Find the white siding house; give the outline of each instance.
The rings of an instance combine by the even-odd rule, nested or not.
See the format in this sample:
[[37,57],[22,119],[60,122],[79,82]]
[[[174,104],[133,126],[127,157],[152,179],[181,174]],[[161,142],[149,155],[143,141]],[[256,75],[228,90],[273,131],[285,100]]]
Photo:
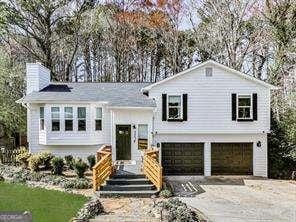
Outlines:
[[[111,144],[113,161],[123,161],[140,166],[144,148],[156,146],[160,149],[160,160],[167,175],[202,175],[209,176],[215,174],[248,174],[267,177],[267,135],[270,129],[270,90],[276,88],[271,85],[212,61],[208,61],[176,75],[154,84],[138,83],[50,83],[49,70],[39,64],[27,64],[27,95],[19,101],[28,107],[28,139],[30,152],[38,152],[46,150],[62,156],[68,155],[79,156],[83,158],[95,153],[103,144]],[[78,111],[82,106],[87,112]]]

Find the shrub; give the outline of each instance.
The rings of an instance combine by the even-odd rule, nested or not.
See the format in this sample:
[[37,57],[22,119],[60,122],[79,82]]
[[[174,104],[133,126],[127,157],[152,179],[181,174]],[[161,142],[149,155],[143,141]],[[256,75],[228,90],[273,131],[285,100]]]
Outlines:
[[77,189],[88,189],[92,187],[92,185],[89,180],[82,178],[77,178],[79,179],[71,180],[68,181],[62,186],[66,189],[72,188]]
[[68,155],[64,157],[66,165],[69,169],[73,169],[73,156],[72,155]]
[[31,155],[28,150],[24,147],[23,146],[20,150],[20,153],[16,155],[16,161],[21,164],[21,165],[23,168],[27,168],[28,166],[29,159]]
[[35,171],[35,172],[39,171],[39,167],[41,164],[41,162],[39,154],[35,154],[31,155],[29,159],[28,158],[29,162],[29,165],[28,163],[29,168],[31,171]]
[[63,158],[59,157],[55,157],[51,159],[51,161],[52,173],[56,175],[61,175],[63,171],[64,163]]
[[164,189],[160,191],[159,196],[164,198],[168,198],[173,196],[172,192],[168,189]]
[[87,170],[88,166],[85,162],[80,159],[78,159],[74,161],[73,166],[74,169],[76,173],[79,178],[83,178],[84,176],[85,171]]
[[77,219],[81,220],[82,221],[89,221],[89,219],[93,218],[98,215],[104,212],[104,210],[103,206],[100,202],[99,199],[93,199],[85,204],[84,204],[83,208],[81,208],[77,214]]
[[95,164],[96,163],[96,159],[95,155],[91,155],[87,157],[88,162],[89,164],[89,168],[92,169],[92,168]]
[[39,155],[40,161],[43,166],[44,164],[45,169],[50,169],[51,165],[51,160],[54,156],[49,152],[41,152],[37,155]]
[[4,177],[0,175],[0,182],[4,182],[5,181]]
[[182,202],[178,199],[169,199],[169,200],[164,202],[160,202],[163,208],[167,210],[169,214],[168,215],[168,221],[175,221],[179,222],[184,221],[198,221],[194,212],[189,209],[186,204]]

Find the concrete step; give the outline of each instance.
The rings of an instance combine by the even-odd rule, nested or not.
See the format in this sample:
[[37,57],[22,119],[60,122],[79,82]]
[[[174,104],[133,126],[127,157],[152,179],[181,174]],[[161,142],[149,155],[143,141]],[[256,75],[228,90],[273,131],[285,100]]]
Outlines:
[[102,191],[98,191],[97,194],[98,196],[103,198],[106,197],[136,197],[149,198],[154,195],[157,195],[158,191],[156,190],[150,190],[132,191],[112,191],[100,190]]
[[152,184],[149,179],[143,178],[133,178],[135,179],[127,178],[120,178],[116,179],[115,177],[115,180],[112,176],[112,178],[107,180],[106,183],[108,185],[128,185],[145,184]]
[[126,174],[124,175],[116,174],[112,176],[112,178],[117,179],[123,179],[121,178],[130,179],[135,179],[146,178],[145,175],[141,174]]
[[119,215],[100,215],[95,218],[96,219],[91,219],[90,222],[126,222],[160,222],[160,219],[152,217],[144,216],[139,216]]
[[151,190],[155,189],[155,186],[152,184],[134,184],[130,185],[109,185],[101,186],[101,189],[99,190],[110,191],[138,191],[147,190]]

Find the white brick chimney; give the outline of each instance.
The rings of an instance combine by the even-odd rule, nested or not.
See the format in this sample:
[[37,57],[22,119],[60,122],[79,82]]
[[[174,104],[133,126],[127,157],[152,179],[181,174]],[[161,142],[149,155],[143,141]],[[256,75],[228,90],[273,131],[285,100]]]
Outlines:
[[26,76],[27,88],[26,92],[27,94],[32,92],[34,91],[38,91],[44,88],[50,84],[50,70],[44,66],[40,63],[27,63],[26,66]]

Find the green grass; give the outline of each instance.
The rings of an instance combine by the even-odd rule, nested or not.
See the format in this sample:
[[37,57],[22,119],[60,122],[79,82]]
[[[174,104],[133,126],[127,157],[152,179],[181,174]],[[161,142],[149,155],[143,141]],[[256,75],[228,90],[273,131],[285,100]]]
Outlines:
[[76,213],[83,205],[89,199],[81,195],[70,194],[65,192],[48,190],[40,188],[32,188],[25,185],[0,182],[0,211],[30,211],[33,216],[33,221],[52,222],[68,222]]

